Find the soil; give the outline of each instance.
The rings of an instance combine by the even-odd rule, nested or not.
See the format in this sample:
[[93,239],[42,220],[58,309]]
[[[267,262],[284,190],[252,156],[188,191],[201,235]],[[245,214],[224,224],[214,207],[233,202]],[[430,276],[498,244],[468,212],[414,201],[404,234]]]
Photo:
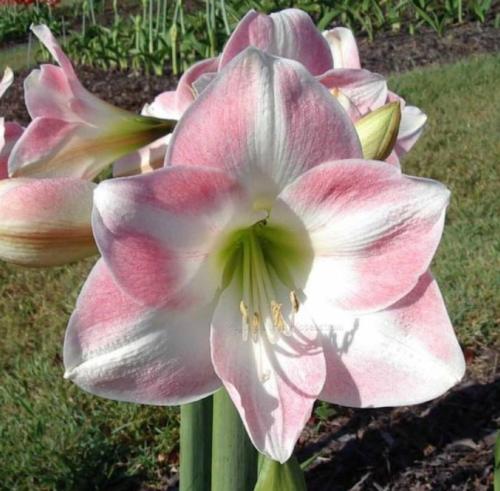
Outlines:
[[315,455],[306,476],[310,491],[409,491],[487,491],[493,488],[493,448],[500,422],[500,376],[499,353],[492,350],[484,349],[479,357],[468,351],[468,368],[466,377],[459,385],[442,397],[428,403],[410,407],[378,409],[354,409],[338,408],[338,413],[323,423],[312,420],[302,438],[302,446],[297,452],[301,462]]
[[[306,476],[309,489],[315,491],[429,491],[485,491],[493,488],[493,446],[500,423],[500,372],[499,353],[484,346],[467,348],[468,372],[464,381],[440,399],[416,406],[392,409],[363,409],[335,408],[336,413],[324,421],[312,418],[297,446],[300,461],[311,459]],[[468,23],[449,29],[443,38],[431,31],[412,36],[403,33],[379,35],[372,43],[365,39],[358,40],[364,67],[385,74],[402,71],[429,64],[453,62],[469,55],[490,52],[500,52],[500,30],[493,27],[493,13],[485,24]],[[138,111],[162,91],[175,87],[176,78],[169,73],[161,77],[151,77],[121,72],[109,72],[87,67],[78,67],[80,80],[92,93],[122,108]],[[24,124],[29,122],[22,98],[22,81],[28,72],[17,74],[15,83],[0,103],[0,114],[8,120],[16,120]],[[163,475],[165,488],[176,489],[177,475]],[[136,483],[132,489],[148,490]]]

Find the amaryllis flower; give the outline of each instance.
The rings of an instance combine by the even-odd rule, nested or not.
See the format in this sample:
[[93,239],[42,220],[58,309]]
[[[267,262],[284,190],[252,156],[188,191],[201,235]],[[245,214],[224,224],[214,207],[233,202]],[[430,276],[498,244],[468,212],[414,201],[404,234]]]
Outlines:
[[[189,106],[214,77],[216,72],[224,67],[238,54],[248,47],[253,46],[273,55],[298,61],[304,65],[312,75],[322,76],[333,68],[334,64],[328,42],[316,28],[308,14],[298,9],[287,9],[268,15],[262,14],[253,10],[249,11],[237,26],[226,44],[220,57],[206,60],[195,65],[182,77],[176,91],[166,92],[157,97],[153,103],[147,107],[147,113],[159,117],[178,118]],[[340,97],[342,103],[361,106],[356,113],[364,112],[381,101],[385,101],[387,89],[385,81],[382,76],[363,70],[356,69],[353,73],[347,70],[339,71],[334,79],[336,91],[334,95]],[[330,81],[334,87],[330,76]]]
[[[3,117],[0,116],[0,179],[5,179],[8,175],[8,166],[7,168],[8,158],[13,147],[16,142],[20,137],[24,129],[18,124],[14,122],[5,122]],[[2,97],[8,88],[12,85],[14,78],[12,70],[8,67],[7,67],[4,72],[2,79],[0,82],[0,98]]]
[[[254,46],[270,54],[299,61],[329,89],[349,114],[354,122],[367,113],[384,105],[388,98],[387,84],[382,76],[356,67],[352,70],[342,67],[334,69],[334,62],[329,44],[323,35],[317,30],[308,14],[298,9],[286,9],[269,15],[261,14],[253,10],[249,11],[240,22],[230,37],[221,55],[217,58],[211,58],[195,64],[183,75],[176,90],[162,93],[150,104],[145,106],[143,114],[164,118],[179,119],[200,94],[214,79],[217,73],[239,53],[250,46]],[[146,149],[128,156],[114,165],[114,175],[121,176],[146,172],[158,167],[162,154],[167,148],[167,140],[156,143],[153,149]],[[147,165],[145,156],[153,155],[153,165]]]
[[[7,161],[12,148],[23,132],[23,128],[15,122],[5,122],[0,117],[0,260],[27,266],[51,266],[64,264],[97,253],[90,222],[94,184],[78,179],[64,178],[44,179],[22,178],[8,178]],[[0,84],[0,98],[13,82],[13,72],[7,68]]]
[[287,460],[317,398],[354,406],[378,406],[417,403],[438,396],[461,378],[465,366],[437,286],[427,270],[440,239],[450,192],[438,182],[404,176],[397,167],[382,162],[362,160],[360,144],[352,122],[336,100],[297,62],[271,56],[251,47],[231,61],[188,110],[172,135],[165,168],[140,176],[103,181],[94,192],[93,228],[102,257],[85,283],[66,335],[64,354],[66,376],[87,391],[113,399],[159,405],[178,404],[197,400],[224,386],[229,393],[256,448],[281,463]]
[[[392,92],[386,90],[384,99],[378,101],[372,105],[371,109],[376,109],[386,102],[396,101],[400,102],[402,111],[401,122],[395,149],[397,156],[400,157],[407,153],[416,142],[421,135],[427,119],[427,116],[418,108],[414,106],[407,106],[403,98]],[[354,35],[350,30],[342,27],[338,27],[323,33],[330,46],[335,69],[348,70],[352,73],[361,71],[361,65],[359,53]],[[322,81],[327,86],[334,86],[333,82],[326,74]]]
[[113,106],[92,95],[81,85],[70,62],[47,27],[42,25],[31,28],[61,66],[42,65],[40,69],[32,72],[25,81],[25,100],[28,111],[33,120],[13,150],[9,162],[9,171],[11,176],[35,177],[53,177],[65,176],[92,179],[115,160],[169,133],[172,127],[171,122],[136,115]]

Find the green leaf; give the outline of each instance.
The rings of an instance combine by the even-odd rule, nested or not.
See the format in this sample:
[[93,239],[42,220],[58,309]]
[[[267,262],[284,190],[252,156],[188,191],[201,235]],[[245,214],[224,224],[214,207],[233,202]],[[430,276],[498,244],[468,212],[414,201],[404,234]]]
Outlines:
[[253,491],[307,491],[304,475],[296,458],[293,457],[283,464],[273,460],[263,457],[259,467],[260,470],[257,483]]

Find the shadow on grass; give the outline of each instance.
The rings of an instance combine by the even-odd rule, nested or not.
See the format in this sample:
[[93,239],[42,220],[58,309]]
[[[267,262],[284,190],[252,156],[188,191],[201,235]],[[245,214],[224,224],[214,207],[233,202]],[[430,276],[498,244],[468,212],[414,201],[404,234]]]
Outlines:
[[306,473],[309,490],[345,491],[351,489],[358,491],[377,489],[386,490],[422,489],[419,484],[432,482],[432,490],[468,489],[475,490],[489,489],[488,482],[492,469],[487,467],[492,460],[491,448],[488,439],[496,429],[500,420],[500,377],[493,382],[485,384],[466,384],[438,400],[411,408],[360,410],[348,410],[351,414],[346,424],[313,444],[306,446],[300,453],[299,458],[302,462],[320,451],[330,455],[327,461],[315,466]]

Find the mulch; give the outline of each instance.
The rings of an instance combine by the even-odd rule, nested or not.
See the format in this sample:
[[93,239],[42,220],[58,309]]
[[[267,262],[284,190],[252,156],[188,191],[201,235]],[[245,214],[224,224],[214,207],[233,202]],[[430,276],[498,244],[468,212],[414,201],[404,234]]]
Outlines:
[[[298,445],[298,455],[301,461],[311,459],[310,467],[306,474],[309,490],[320,491],[482,491],[491,490],[493,485],[493,449],[495,436],[500,424],[500,368],[498,351],[482,346],[467,349],[468,372],[464,380],[449,393],[434,401],[416,406],[392,409],[363,409],[336,408],[336,414],[325,421],[311,420]],[[361,56],[365,68],[385,74],[409,70],[419,66],[452,62],[474,54],[500,52],[500,30],[494,27],[495,9],[485,24],[470,22],[450,28],[442,38],[432,31],[424,31],[414,37],[403,33],[387,33],[377,36],[373,43],[364,38],[359,40]],[[101,70],[89,67],[78,67],[79,78],[89,90],[103,99],[123,108],[138,111],[162,91],[175,87],[176,79],[170,72],[161,77],[148,77],[131,73]],[[0,102],[0,114],[8,120],[16,120],[26,125],[29,121],[22,99],[22,81],[28,72],[17,74],[14,85]],[[165,476],[165,483],[175,483],[175,476]]]

